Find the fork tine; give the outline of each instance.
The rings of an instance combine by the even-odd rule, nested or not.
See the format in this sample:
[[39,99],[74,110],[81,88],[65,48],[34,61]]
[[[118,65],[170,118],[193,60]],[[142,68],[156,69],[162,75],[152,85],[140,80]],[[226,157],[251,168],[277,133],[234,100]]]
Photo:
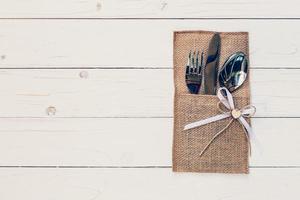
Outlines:
[[194,73],[196,73],[197,69],[197,53],[198,52],[194,51],[194,60],[195,58],[194,67]]
[[199,72],[198,71],[198,51],[199,50],[195,51],[195,73]]
[[186,65],[186,74],[189,74],[190,72],[190,64],[191,50],[190,53],[189,53]]
[[204,58],[204,52],[202,52],[201,55],[201,66],[205,65],[204,64],[203,62]]
[[188,64],[189,62],[188,66],[189,64],[189,72],[188,73],[190,74],[192,70],[192,52],[190,49],[189,58]]
[[196,70],[197,68],[196,73],[199,74],[200,68],[201,67],[199,61],[199,50],[197,50],[197,54],[196,63]]
[[193,51],[192,58],[192,64],[191,69],[192,67],[191,73],[194,73],[195,71],[195,51]]
[[198,74],[201,74],[203,66],[204,52],[201,53],[201,59],[200,57],[201,61],[200,62]]

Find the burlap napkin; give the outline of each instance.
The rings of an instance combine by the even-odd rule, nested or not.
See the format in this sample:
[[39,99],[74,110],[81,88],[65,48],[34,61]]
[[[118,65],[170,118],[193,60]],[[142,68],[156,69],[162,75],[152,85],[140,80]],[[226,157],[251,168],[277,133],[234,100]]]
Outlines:
[[[197,120],[203,119],[220,114],[217,105],[219,99],[215,95],[190,94],[186,86],[185,79],[185,69],[188,55],[191,50],[207,51],[209,44],[214,32],[202,31],[187,31],[183,32],[174,32],[174,79],[175,87],[174,110],[174,129],[173,152],[173,171],[180,172],[197,172],[232,173],[248,173],[248,161],[249,151],[247,139],[241,125],[236,121],[217,138],[213,142],[203,155],[199,156],[200,152],[214,135],[228,124],[230,120],[226,119],[208,124],[200,127],[185,131],[183,130],[184,126]],[[248,56],[248,33],[244,32],[226,32],[220,33],[221,39],[221,51],[219,68],[221,68],[228,57],[232,54],[239,51],[243,52]],[[237,108],[250,104],[249,75],[246,82],[237,90],[233,94]]]

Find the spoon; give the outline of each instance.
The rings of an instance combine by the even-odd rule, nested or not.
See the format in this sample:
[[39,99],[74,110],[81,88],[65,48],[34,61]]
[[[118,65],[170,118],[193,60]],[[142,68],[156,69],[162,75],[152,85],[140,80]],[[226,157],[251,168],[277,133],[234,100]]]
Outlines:
[[248,65],[247,56],[242,52],[237,52],[233,54],[226,60],[226,61],[220,70],[218,79],[220,87],[225,87],[231,92],[235,91],[238,88],[244,83],[247,77],[248,69]]

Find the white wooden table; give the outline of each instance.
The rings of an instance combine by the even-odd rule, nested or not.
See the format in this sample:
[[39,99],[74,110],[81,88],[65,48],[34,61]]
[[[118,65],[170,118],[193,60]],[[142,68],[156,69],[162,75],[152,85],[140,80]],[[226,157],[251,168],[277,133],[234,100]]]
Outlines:
[[[300,50],[300,4],[298,0],[267,0],[263,1],[243,0],[112,0],[0,0],[0,161],[0,200],[58,200],[143,199],[235,200],[270,199],[275,200],[300,198],[299,184],[300,180]],[[250,56],[252,75],[252,102],[259,109],[253,121],[253,127],[263,147],[262,153],[254,152],[251,158],[251,169],[249,175],[171,173],[171,164],[173,88],[172,53],[173,30],[250,31]]]

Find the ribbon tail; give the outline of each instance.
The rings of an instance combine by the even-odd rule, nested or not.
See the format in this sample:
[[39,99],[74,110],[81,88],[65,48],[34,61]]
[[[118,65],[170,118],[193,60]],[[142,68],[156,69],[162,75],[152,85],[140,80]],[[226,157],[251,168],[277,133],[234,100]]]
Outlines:
[[249,124],[245,119],[245,118],[241,116],[242,117],[238,118],[239,122],[243,125],[250,140],[254,140],[255,139],[255,135],[253,131],[252,130],[251,126]]
[[217,121],[227,118],[231,116],[232,115],[228,112],[229,113],[225,113],[214,116],[206,119],[197,121],[186,125],[184,128],[184,130],[187,130],[202,126],[203,125],[211,123]]
[[254,145],[261,155],[262,151],[262,147],[257,138],[248,122],[246,121],[244,117],[241,117],[238,119],[241,124],[242,124],[244,129],[246,133],[248,138],[249,138],[251,142],[249,144],[250,150],[252,149],[251,147],[253,143]]

